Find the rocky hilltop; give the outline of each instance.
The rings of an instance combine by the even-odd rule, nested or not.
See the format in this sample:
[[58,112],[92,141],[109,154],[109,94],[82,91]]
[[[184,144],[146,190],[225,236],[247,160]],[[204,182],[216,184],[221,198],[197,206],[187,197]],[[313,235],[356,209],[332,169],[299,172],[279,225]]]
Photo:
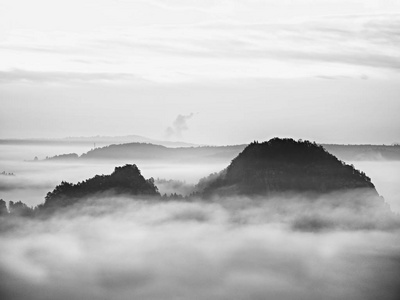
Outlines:
[[264,143],[253,142],[243,150],[219,176],[215,176],[209,183],[203,186],[202,194],[206,196],[215,195],[246,195],[250,196],[259,195],[269,195],[282,192],[300,192],[327,193],[340,190],[366,189],[378,195],[369,177],[357,170],[351,165],[347,165],[325,150],[322,146],[306,141],[287,139],[274,138]]
[[142,175],[136,164],[128,165],[120,167],[116,167],[114,171],[111,175],[98,175],[85,181],[80,182],[76,184],[72,184],[67,182],[63,182],[52,191],[47,194],[42,208],[66,206],[74,203],[85,197],[89,197],[103,193],[132,195],[149,196],[160,196],[157,188],[154,184],[154,179],[152,178],[146,180]]

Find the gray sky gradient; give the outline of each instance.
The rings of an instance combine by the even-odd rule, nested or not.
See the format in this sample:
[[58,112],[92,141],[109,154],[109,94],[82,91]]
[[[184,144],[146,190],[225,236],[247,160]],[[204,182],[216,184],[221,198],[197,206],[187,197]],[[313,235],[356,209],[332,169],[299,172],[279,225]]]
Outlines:
[[[167,127],[176,131],[168,137],[198,143],[223,144],[243,143],[279,136],[309,139],[327,143],[391,143],[400,141],[400,120],[396,114],[400,109],[400,37],[400,2],[389,0],[326,0],[274,1],[270,0],[192,1],[128,1],[118,0],[52,1],[2,0],[0,7],[0,138],[49,137],[138,134],[155,138],[165,138]],[[197,115],[185,121],[185,129],[180,131],[170,127],[179,116],[188,116],[192,113]]]

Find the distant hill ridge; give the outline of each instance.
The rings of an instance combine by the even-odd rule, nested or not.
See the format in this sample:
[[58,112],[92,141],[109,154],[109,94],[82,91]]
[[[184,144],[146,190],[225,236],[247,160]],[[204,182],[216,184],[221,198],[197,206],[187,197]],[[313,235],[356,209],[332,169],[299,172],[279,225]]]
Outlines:
[[162,145],[170,147],[185,147],[200,146],[196,144],[177,141],[166,141],[158,140],[138,135],[127,135],[125,136],[101,136],[79,137],[53,138],[40,138],[18,139],[0,139],[0,144],[11,145],[21,145],[25,144],[32,145],[78,145],[91,147],[95,144],[101,147],[113,144],[136,143],[149,143],[158,145]]
[[118,161],[123,160],[160,160],[180,162],[184,161],[188,162],[199,163],[206,161],[230,161],[241,151],[246,147],[246,145],[226,146],[208,146],[186,147],[171,148],[160,145],[145,143],[127,143],[125,144],[114,144],[107,146],[93,149],[79,156],[73,153],[60,155],[49,158],[45,160],[69,160],[74,159],[89,160],[93,159]]
[[322,144],[323,147],[336,156],[342,160],[349,161],[367,161],[384,160],[393,161],[400,160],[400,145],[396,144],[392,145],[351,145],[329,144]]
[[[177,162],[182,161],[199,161],[204,162],[209,160],[209,162],[218,161],[229,162],[241,152],[248,145],[213,146],[173,147],[169,147],[152,143],[145,143],[131,142],[133,143],[113,144],[102,147],[95,148],[80,156],[74,153],[56,155],[45,160],[61,160],[88,159],[111,160],[118,161],[125,160],[148,159],[169,159]],[[396,145],[389,146],[387,145],[344,145],[322,144],[323,147],[338,158],[345,161],[365,161],[384,160],[393,161],[400,160],[400,146]]]

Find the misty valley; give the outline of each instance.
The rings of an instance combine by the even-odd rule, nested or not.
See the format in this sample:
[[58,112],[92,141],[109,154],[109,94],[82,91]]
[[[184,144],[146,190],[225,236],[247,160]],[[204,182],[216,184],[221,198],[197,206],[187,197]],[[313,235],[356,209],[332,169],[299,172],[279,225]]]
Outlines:
[[275,138],[265,142],[254,142],[248,145],[216,147],[188,145],[173,147],[144,143],[128,143],[104,145],[87,150],[88,144],[2,143],[2,166],[7,169],[0,175],[0,252],[0,291],[5,299],[313,299],[397,299],[400,289],[400,246],[399,191],[396,184],[400,178],[397,146],[378,147],[336,147],[336,157],[326,147],[307,141]]

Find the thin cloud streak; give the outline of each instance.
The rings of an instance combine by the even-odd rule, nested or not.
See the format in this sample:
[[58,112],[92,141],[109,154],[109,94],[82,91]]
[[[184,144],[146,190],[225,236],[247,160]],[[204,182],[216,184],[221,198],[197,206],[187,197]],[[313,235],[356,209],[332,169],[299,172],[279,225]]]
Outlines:
[[39,72],[15,69],[7,72],[0,71],[0,83],[26,82],[47,83],[55,83],[78,82],[111,82],[115,81],[146,82],[146,80],[139,78],[133,74],[121,73],[94,73],[72,72]]

